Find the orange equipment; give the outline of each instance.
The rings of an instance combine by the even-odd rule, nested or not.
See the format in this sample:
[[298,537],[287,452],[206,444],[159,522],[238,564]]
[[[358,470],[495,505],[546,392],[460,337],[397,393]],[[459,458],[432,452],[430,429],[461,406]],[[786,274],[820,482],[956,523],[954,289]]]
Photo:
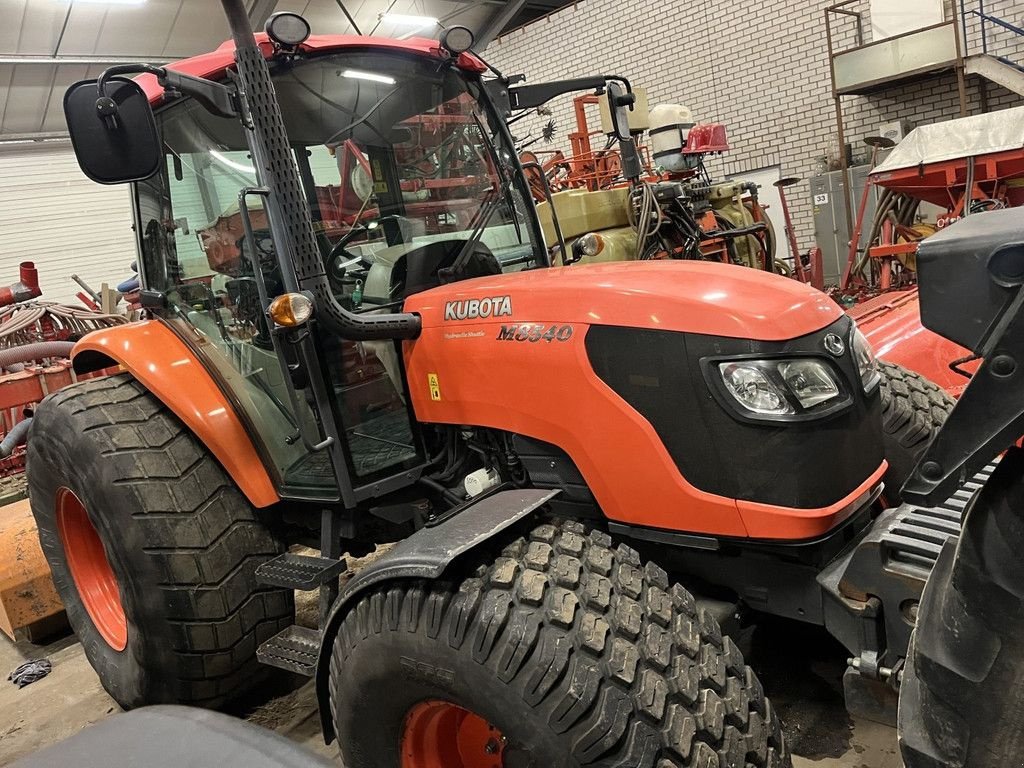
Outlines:
[[63,606],[54,585],[46,560],[40,547],[35,523],[28,501],[22,500],[0,507],[0,550],[6,554],[0,561],[0,630],[13,640],[19,640],[28,635],[29,639],[47,630],[41,628],[50,620],[50,630],[63,611]]

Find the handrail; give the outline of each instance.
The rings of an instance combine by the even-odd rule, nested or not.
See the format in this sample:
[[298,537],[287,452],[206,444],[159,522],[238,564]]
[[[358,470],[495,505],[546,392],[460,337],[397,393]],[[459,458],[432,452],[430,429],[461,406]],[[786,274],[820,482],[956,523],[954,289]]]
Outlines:
[[1024,29],[1004,19],[985,12],[984,5],[984,0],[979,0],[977,9],[967,9],[964,0],[960,0],[960,12],[964,43],[968,44],[968,17],[973,16],[980,19],[981,46],[983,54],[988,54],[988,34],[987,23],[991,23],[1009,31],[1020,37],[1024,37]]

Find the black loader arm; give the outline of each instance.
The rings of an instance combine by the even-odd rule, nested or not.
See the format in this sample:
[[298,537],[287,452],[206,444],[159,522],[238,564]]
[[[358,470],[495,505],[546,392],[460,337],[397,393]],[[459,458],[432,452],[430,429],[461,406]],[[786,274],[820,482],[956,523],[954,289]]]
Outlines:
[[904,500],[932,507],[950,496],[959,486],[1024,434],[1024,290],[1024,209],[1018,208],[971,215],[921,243],[917,259],[922,323],[927,328],[963,346],[984,360],[938,434],[903,487]]
[[437,523],[424,527],[400,542],[386,554],[361,571],[343,589],[324,624],[315,678],[317,695],[325,744],[334,740],[334,727],[330,711],[328,677],[330,659],[334,638],[346,613],[366,591],[384,582],[400,579],[435,579],[441,577],[452,562],[484,543],[540,508],[560,491],[554,490],[520,489],[495,490],[470,500],[451,515],[439,519]]

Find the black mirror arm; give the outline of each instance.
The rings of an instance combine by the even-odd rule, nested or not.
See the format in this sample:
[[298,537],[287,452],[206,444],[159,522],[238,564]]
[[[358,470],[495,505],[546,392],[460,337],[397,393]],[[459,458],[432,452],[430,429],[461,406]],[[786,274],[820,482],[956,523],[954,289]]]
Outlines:
[[530,109],[541,105],[560,95],[575,91],[592,90],[603,92],[606,86],[607,78],[603,76],[598,76],[512,87],[507,89],[510,109],[515,110]]
[[142,63],[129,63],[116,65],[109,67],[102,72],[97,80],[97,88],[98,92],[101,97],[106,95],[106,85],[110,78],[117,75],[149,73],[154,75],[160,78],[166,71],[164,68]]
[[162,74],[158,74],[158,82],[167,90],[176,91],[193,97],[203,105],[210,112],[218,116],[228,118],[237,118],[239,114],[237,95],[234,88],[203,78],[192,76],[168,69],[163,69]]
[[142,63],[113,65],[103,71],[97,81],[98,98],[97,109],[106,118],[116,118],[117,108],[111,99],[106,96],[106,85],[110,78],[117,75],[148,73],[154,75],[165,89],[194,97],[210,112],[221,117],[236,118],[239,114],[235,89],[213,81],[189,75],[170,69]]

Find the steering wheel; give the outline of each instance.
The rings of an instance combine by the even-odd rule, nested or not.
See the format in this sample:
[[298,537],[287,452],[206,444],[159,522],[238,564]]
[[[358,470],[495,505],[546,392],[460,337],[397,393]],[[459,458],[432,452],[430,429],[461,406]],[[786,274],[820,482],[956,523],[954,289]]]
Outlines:
[[329,281],[334,289],[340,292],[344,283],[347,269],[347,264],[352,261],[355,257],[348,252],[345,247],[348,243],[341,241],[333,246],[326,260],[326,273]]
[[352,227],[339,241],[332,246],[325,260],[325,266],[328,279],[333,289],[339,293],[343,291],[348,263],[359,260],[347,251],[347,246],[352,239],[362,233],[369,231],[375,227],[359,224]]

